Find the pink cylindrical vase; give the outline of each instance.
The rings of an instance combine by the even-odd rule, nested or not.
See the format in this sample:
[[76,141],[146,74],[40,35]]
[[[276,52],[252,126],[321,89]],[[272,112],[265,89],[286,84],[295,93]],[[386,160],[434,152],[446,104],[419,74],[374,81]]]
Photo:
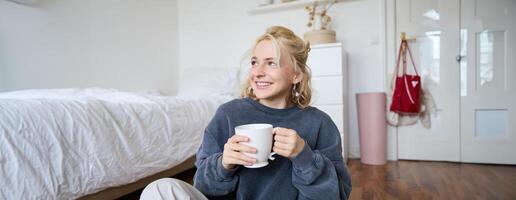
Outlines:
[[386,114],[386,94],[382,91],[377,93],[357,93],[356,96],[359,129],[360,151],[361,162],[365,164],[376,165],[382,165],[386,163],[386,122],[385,118]]

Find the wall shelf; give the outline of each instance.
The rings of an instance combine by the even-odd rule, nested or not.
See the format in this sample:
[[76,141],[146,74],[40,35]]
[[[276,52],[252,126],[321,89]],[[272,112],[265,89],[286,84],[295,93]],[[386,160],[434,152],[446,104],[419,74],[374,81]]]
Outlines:
[[[268,5],[261,6],[257,6],[250,9],[247,11],[251,14],[261,14],[271,12],[286,10],[303,7],[309,5],[311,5],[316,2],[324,2],[329,0],[296,0],[292,1],[283,3],[276,3]],[[343,1],[345,0],[337,0],[337,3]]]

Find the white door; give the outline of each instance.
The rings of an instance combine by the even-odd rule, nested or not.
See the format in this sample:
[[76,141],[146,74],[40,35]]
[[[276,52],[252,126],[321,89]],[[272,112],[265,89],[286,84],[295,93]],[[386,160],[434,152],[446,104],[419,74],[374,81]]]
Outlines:
[[461,51],[463,58],[460,64],[461,70],[461,161],[468,162],[516,164],[516,0],[461,0]]
[[416,40],[410,43],[414,52],[416,63],[423,79],[423,87],[427,88],[434,97],[437,107],[437,113],[431,117],[431,129],[424,128],[421,123],[411,126],[398,128],[398,159],[437,160],[482,163],[516,164],[516,93],[516,0],[396,0],[397,32],[406,32],[410,36],[415,36]]
[[[454,57],[458,55],[460,42],[459,33],[459,0],[396,0],[396,31],[398,36],[405,31],[409,37],[415,37],[416,41],[409,41],[409,45],[412,49],[415,61],[422,78],[422,84],[433,96],[437,105],[437,113],[431,117],[431,129],[424,128],[419,121],[416,125],[398,127],[398,159],[460,161],[460,140],[459,129],[460,103],[459,66]],[[398,38],[397,45],[400,42]]]

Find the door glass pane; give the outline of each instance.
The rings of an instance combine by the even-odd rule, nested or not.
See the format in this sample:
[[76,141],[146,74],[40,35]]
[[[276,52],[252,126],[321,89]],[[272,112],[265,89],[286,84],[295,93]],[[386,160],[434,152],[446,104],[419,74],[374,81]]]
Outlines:
[[[477,88],[482,87],[492,82],[496,79],[504,79],[502,75],[505,67],[505,31],[483,31],[477,34]],[[498,80],[503,81],[505,80]]]
[[438,85],[440,82],[440,61],[441,63],[440,54],[440,39],[441,31],[428,31],[430,32],[425,32],[425,36],[417,38],[415,45],[418,53],[416,56],[415,60],[420,62],[415,64],[421,71],[424,82],[427,86],[434,85]]
[[507,120],[508,115],[506,109],[502,110],[489,110],[476,110],[475,115],[476,113],[476,129],[475,133],[476,137],[497,137],[505,135],[507,132],[507,126],[508,118]]

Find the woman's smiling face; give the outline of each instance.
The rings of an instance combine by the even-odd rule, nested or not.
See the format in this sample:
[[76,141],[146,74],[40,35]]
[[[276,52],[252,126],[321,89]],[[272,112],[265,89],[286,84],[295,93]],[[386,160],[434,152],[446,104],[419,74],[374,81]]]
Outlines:
[[[276,51],[271,40],[263,40],[258,43],[254,49],[251,60],[250,83],[254,94],[261,103],[273,107],[284,107],[288,103],[287,98],[290,94],[293,84],[299,82],[300,77],[296,77],[292,60],[287,57],[288,53],[282,50],[280,59],[276,58]],[[276,61],[279,60],[280,64]]]

